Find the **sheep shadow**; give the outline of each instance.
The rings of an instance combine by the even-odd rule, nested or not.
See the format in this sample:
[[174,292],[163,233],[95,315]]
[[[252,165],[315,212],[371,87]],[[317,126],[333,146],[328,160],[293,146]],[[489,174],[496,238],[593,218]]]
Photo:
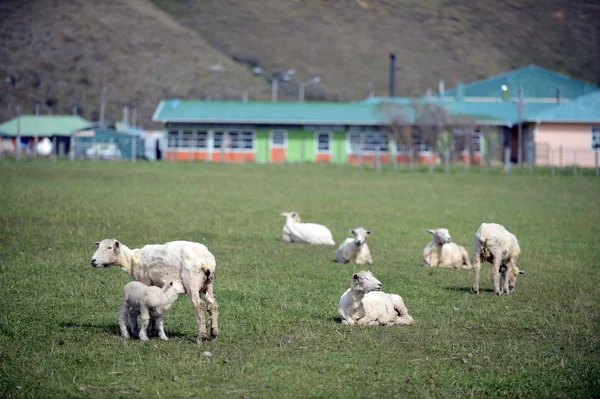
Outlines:
[[[461,292],[465,292],[474,293],[471,287],[463,287],[451,286],[447,286],[443,288],[449,291]],[[493,289],[489,288],[480,288],[479,291],[482,292],[493,292]]]
[[[118,323],[97,324],[85,323],[62,322],[58,325],[63,328],[79,328],[89,330],[95,330],[99,332],[103,332],[110,335],[120,336]],[[168,337],[179,338],[185,338],[189,335],[174,331],[170,331],[165,328],[165,332]],[[152,332],[148,337],[153,337],[158,336],[156,332]]]

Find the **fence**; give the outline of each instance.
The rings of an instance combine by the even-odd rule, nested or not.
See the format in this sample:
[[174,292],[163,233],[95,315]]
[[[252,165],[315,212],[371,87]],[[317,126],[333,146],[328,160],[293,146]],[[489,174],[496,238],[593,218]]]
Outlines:
[[583,168],[594,168],[596,172],[596,176],[600,174],[599,163],[600,162],[598,150],[595,151],[588,148],[576,148],[564,146],[552,146],[547,143],[535,143],[535,165],[550,167],[553,174],[555,169],[572,168],[573,174],[577,174],[577,170]]

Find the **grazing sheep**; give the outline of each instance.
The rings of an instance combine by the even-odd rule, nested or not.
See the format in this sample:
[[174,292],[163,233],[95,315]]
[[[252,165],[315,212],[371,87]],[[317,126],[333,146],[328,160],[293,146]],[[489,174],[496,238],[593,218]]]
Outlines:
[[366,242],[367,238],[371,233],[362,227],[359,227],[349,231],[354,235],[354,238],[347,238],[339,246],[336,253],[336,261],[342,263],[367,264],[372,264],[373,262],[370,250]]
[[373,275],[370,271],[361,271],[352,275],[351,282],[351,286],[341,297],[338,306],[338,314],[342,324],[355,325],[380,325],[384,326],[395,325],[409,325],[414,324],[414,319],[410,316],[402,298],[398,295],[381,292],[381,284]]
[[[119,313],[119,326],[121,334],[124,338],[129,339],[129,334],[127,328],[127,319],[129,319],[129,323],[133,334],[139,334],[139,339],[143,341],[148,340],[148,327],[151,317],[157,327],[160,339],[164,340],[168,340],[164,330],[163,313],[168,310],[177,299],[179,294],[185,293],[185,289],[180,281],[171,281],[167,283],[161,288],[154,286],[147,286],[140,282],[136,281],[131,281],[123,288],[123,303]],[[137,318],[141,313],[141,327],[138,333]]]
[[286,217],[286,222],[283,231],[282,239],[285,241],[294,242],[329,245],[335,245],[332,235],[329,229],[323,225],[312,223],[302,223],[297,212],[282,212],[281,215]]
[[448,229],[441,228],[433,230],[430,229],[426,231],[433,235],[433,239],[423,250],[423,266],[430,267],[449,267],[471,269],[471,265],[468,253],[465,248],[452,242]]
[[[97,249],[91,259],[92,267],[100,267],[119,266],[136,280],[148,286],[154,285],[161,287],[169,281],[177,280],[182,282],[195,307],[198,330],[197,342],[216,338],[218,334],[218,306],[214,297],[213,286],[216,265],[215,258],[205,246],[199,243],[186,241],[175,241],[157,245],[147,245],[139,249],[131,249],[114,239],[105,239],[95,244]],[[210,334],[207,338],[205,309],[209,313],[211,327]],[[203,292],[206,297],[207,307],[200,296]]]
[[517,261],[521,251],[516,236],[509,232],[501,225],[493,223],[483,223],[479,228],[475,234],[474,241],[474,277],[473,292],[479,293],[479,277],[482,260],[493,265],[492,272],[494,291],[498,295],[511,293],[514,289],[519,274],[526,274],[525,271],[521,271],[516,267]]

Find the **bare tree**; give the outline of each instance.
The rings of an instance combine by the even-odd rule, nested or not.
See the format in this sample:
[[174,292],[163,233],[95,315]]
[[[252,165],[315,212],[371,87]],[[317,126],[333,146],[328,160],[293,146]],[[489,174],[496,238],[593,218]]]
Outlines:
[[409,109],[404,105],[392,102],[381,102],[376,107],[376,112],[382,114],[385,119],[387,125],[392,134],[396,148],[396,152],[393,156],[394,169],[397,170],[397,149],[401,143],[409,149],[410,165],[410,169],[412,170],[414,166],[414,153],[412,132],[412,128],[409,116]]

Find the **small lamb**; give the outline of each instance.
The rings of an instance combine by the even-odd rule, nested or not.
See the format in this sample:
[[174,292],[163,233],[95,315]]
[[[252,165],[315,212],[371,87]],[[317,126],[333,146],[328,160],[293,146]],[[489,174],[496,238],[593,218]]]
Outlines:
[[335,245],[332,235],[329,229],[321,224],[309,223],[302,223],[297,212],[283,212],[279,215],[286,217],[286,221],[282,233],[282,240],[292,242],[316,244],[329,245]]
[[521,251],[516,236],[511,233],[501,225],[493,223],[482,223],[475,234],[474,241],[474,275],[473,292],[479,293],[479,277],[482,260],[493,265],[492,272],[494,291],[497,295],[512,293],[516,285],[517,278],[519,274],[526,274],[525,271],[520,270],[516,267],[517,261]]
[[[148,341],[148,327],[152,317],[157,327],[160,339],[164,340],[168,340],[164,330],[163,313],[168,310],[177,299],[179,294],[185,293],[185,289],[180,281],[171,281],[167,283],[161,288],[154,286],[147,286],[140,282],[136,281],[131,281],[123,288],[123,303],[118,318],[121,335],[126,339],[130,338],[127,328],[127,317],[129,320],[132,334],[138,334],[140,340],[144,341]],[[141,327],[138,332],[137,318],[141,313]]]
[[423,258],[422,265],[428,267],[449,267],[471,269],[472,267],[470,262],[468,253],[464,247],[453,243],[450,235],[448,229],[442,228],[434,230],[430,229],[426,231],[434,236],[432,241],[426,245],[422,254]]
[[401,296],[394,294],[388,294],[380,291],[382,284],[373,275],[370,271],[361,271],[352,275],[350,288],[341,296],[338,306],[338,314],[342,324],[355,325],[380,325],[384,326],[395,325],[411,325],[415,323],[414,319],[410,315]]
[[346,238],[339,246],[336,253],[336,261],[342,263],[367,264],[373,264],[371,253],[366,241],[371,232],[361,227],[359,227],[349,231],[355,238]]

